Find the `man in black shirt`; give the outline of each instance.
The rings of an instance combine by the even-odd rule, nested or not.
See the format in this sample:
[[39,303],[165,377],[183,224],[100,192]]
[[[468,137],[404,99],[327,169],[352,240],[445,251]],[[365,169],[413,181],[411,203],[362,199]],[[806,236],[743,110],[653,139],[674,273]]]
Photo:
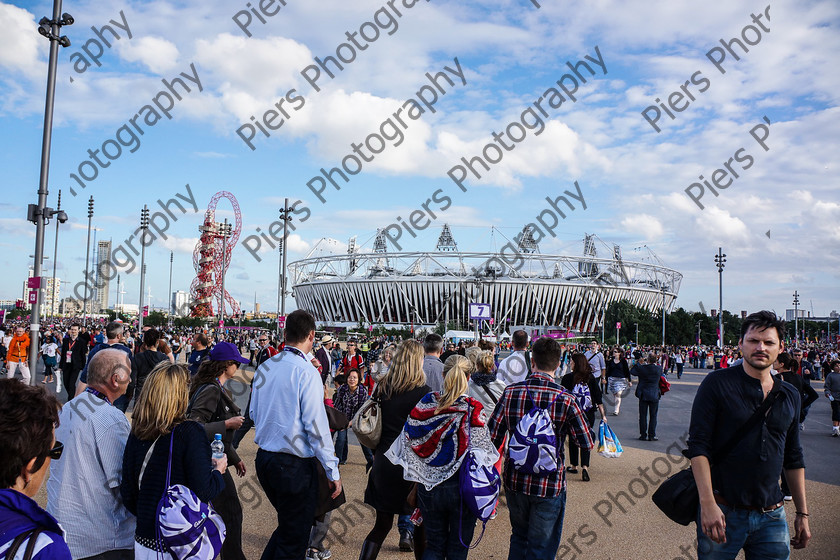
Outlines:
[[[697,526],[698,560],[734,559],[743,548],[747,558],[789,559],[791,543],[796,548],[805,548],[810,539],[802,447],[799,441],[799,393],[789,384],[777,380],[779,394],[763,420],[742,437],[732,450],[710,467],[710,459],[747,421],[774,388],[771,366],[780,352],[785,329],[784,324],[772,312],[762,311],[748,316],[742,323],[740,346],[744,360],[742,364],[710,373],[700,385],[692,407],[688,452],[700,499]],[[778,476],[783,467],[796,507],[793,538],[789,535]]]

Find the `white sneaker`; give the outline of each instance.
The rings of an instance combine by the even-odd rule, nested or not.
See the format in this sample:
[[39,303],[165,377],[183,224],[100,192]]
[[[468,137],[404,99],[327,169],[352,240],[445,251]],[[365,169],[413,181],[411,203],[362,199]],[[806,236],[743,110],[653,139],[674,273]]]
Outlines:
[[785,495],[784,497],[784,501],[792,501],[792,496],[790,495]]

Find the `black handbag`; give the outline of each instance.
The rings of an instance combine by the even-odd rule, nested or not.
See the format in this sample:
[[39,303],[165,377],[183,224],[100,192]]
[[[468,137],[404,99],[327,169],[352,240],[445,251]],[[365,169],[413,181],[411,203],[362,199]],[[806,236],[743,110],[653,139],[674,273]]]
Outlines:
[[[699,506],[699,494],[694,476],[690,467],[676,473],[664,481],[652,495],[652,499],[656,506],[671,520],[685,526],[696,520]],[[744,424],[712,457],[711,465],[717,463],[731,451],[735,446],[767,413],[780,394],[781,383],[776,376],[772,390],[762,404]]]

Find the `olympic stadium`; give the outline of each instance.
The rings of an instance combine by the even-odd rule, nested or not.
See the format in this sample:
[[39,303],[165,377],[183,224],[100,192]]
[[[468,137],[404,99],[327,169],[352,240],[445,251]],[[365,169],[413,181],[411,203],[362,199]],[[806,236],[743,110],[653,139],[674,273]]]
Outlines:
[[346,254],[313,256],[314,248],[306,258],[289,264],[293,295],[299,308],[308,309],[320,321],[344,323],[433,325],[442,322],[466,328],[469,324],[469,303],[491,304],[492,321],[485,322],[483,330],[501,331],[511,325],[539,325],[586,333],[600,331],[605,310],[610,303],[622,300],[653,312],[672,306],[678,295],[682,274],[665,266],[648,249],[648,257],[639,261],[623,260],[619,245],[609,246],[594,235],[584,236],[581,256],[542,254],[527,227],[499,252],[459,252],[448,225],[444,225],[434,251],[388,252],[386,236],[380,231],[376,236],[372,252],[365,252],[356,246],[354,237],[350,239]]

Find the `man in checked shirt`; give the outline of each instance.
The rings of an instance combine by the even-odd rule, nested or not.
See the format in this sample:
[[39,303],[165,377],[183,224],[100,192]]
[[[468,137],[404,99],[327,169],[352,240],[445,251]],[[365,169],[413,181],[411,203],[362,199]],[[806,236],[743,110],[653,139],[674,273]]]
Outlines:
[[[566,498],[565,464],[562,437],[566,434],[574,438],[581,450],[594,448],[593,434],[573,395],[554,382],[554,373],[560,362],[562,349],[556,340],[545,337],[534,342],[531,354],[532,373],[523,381],[507,386],[488,422],[491,437],[497,447],[502,445],[507,434],[515,429],[521,418],[535,406],[546,408],[553,422],[558,444],[558,470],[539,476],[518,472],[506,453],[504,472],[504,480],[512,530],[508,559],[546,560],[555,558],[560,545]],[[528,392],[534,400],[529,399]]]

